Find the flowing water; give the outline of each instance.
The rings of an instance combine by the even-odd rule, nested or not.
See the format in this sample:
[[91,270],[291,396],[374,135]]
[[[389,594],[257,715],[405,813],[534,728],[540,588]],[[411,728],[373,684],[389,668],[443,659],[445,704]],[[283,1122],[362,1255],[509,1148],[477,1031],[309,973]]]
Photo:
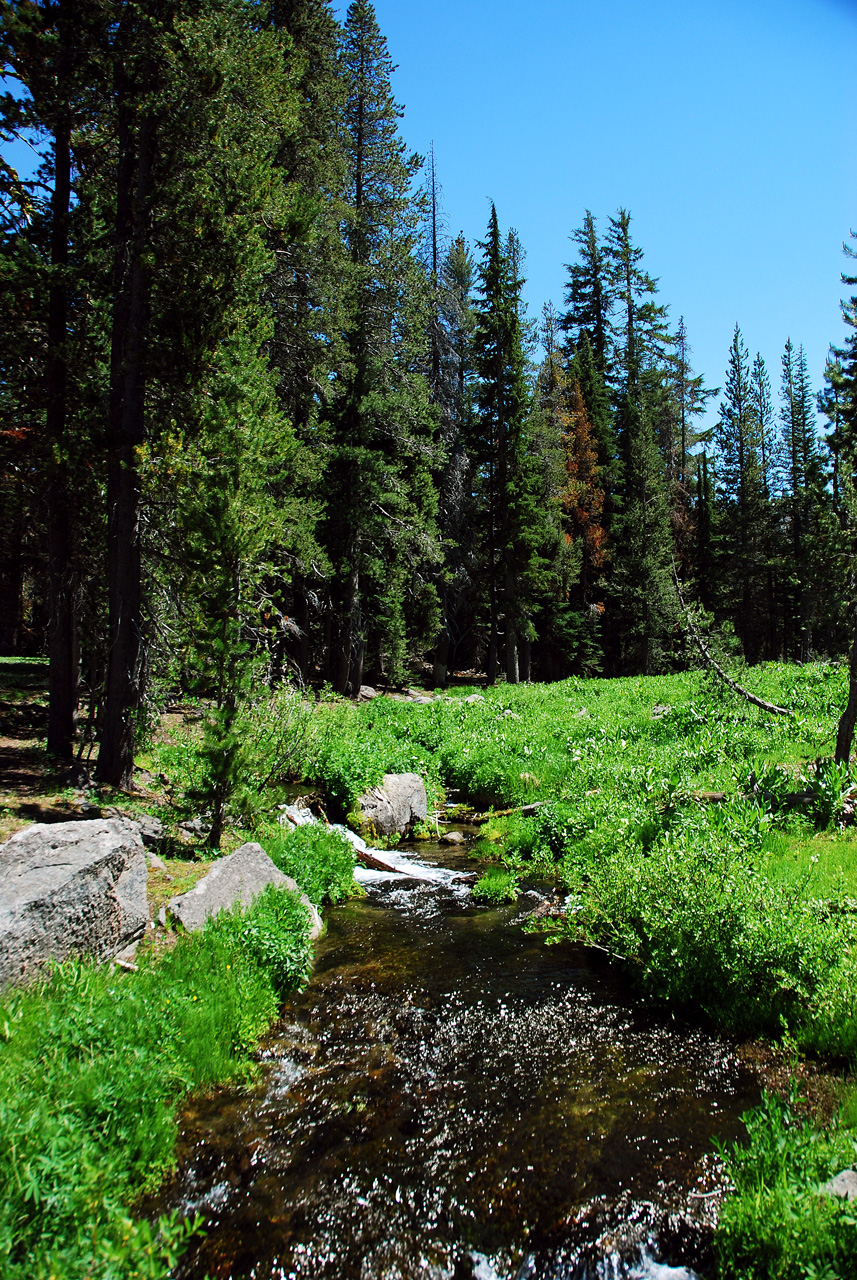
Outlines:
[[[758,1100],[758,1087],[721,1041],[647,1012],[632,1001],[621,974],[594,951],[521,931],[519,918],[539,902],[535,893],[499,910],[471,904],[467,887],[386,877],[367,885],[367,897],[331,910],[310,985],[287,1005],[283,1021],[265,1044],[262,1077],[252,1091],[224,1091],[194,1104],[184,1117],[180,1168],[158,1209],[177,1207],[204,1214],[207,1234],[187,1255],[178,1274],[184,1280],[279,1280],[322,1277],[362,1280],[408,1280],[412,1277],[490,1280],[582,1280],[587,1277],[681,1280],[709,1272],[711,1226],[723,1185],[712,1138],[738,1136],[741,1112]],[[440,847],[420,850],[426,862],[473,868],[464,854]]]

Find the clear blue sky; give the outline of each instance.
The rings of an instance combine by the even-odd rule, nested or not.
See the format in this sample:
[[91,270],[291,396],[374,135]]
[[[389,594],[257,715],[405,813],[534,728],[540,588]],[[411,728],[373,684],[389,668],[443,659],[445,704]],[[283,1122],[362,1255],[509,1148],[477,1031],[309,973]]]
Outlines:
[[804,344],[814,385],[820,386],[828,344],[845,335],[839,312],[841,243],[857,225],[857,0],[529,0],[376,0],[376,14],[397,69],[393,88],[406,109],[401,129],[408,146],[425,154],[433,140],[449,230],[482,239],[493,198],[503,228],[515,227],[527,252],[527,296],[533,316],[549,298],[561,306],[570,235],[589,206],[603,227],[620,204],[632,211],[632,230],[674,320],[684,314],[696,367],[711,385],[722,385],[729,343],[737,320],[752,355],[760,350],[778,391],[782,348],[787,337]]

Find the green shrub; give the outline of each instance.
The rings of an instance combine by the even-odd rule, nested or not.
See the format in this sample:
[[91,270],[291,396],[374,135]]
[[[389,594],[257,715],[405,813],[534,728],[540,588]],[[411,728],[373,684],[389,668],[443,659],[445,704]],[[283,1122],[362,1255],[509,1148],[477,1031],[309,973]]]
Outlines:
[[477,901],[481,900],[496,904],[516,900],[519,892],[519,887],[512,872],[500,867],[488,867],[472,890],[472,897]]
[[352,846],[343,834],[320,823],[286,828],[278,826],[259,835],[268,854],[280,870],[294,879],[317,906],[327,903],[335,903],[360,891],[353,877],[354,855]]

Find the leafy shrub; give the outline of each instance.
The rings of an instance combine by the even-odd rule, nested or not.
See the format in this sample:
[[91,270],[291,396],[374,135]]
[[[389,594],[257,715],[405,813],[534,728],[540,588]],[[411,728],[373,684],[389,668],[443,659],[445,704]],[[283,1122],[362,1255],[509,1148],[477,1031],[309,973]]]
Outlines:
[[260,837],[268,854],[280,870],[294,879],[317,906],[327,903],[333,903],[360,892],[353,876],[354,856],[352,847],[342,833],[319,823],[298,827],[283,828],[278,826],[263,833]]
[[472,897],[477,901],[482,900],[496,904],[516,900],[519,892],[519,888],[512,872],[500,867],[489,867],[480,878],[472,891]]
[[779,1032],[784,1024],[795,1030],[812,1016],[815,993],[842,945],[842,926],[833,920],[821,920],[809,902],[800,902],[768,881],[757,869],[752,827],[730,824],[721,811],[715,820],[699,817],[651,842],[638,824],[630,824],[622,841],[613,848],[563,866],[578,906],[566,928],[625,957],[639,986],[651,997],[676,1005],[700,1010],[735,1032]]

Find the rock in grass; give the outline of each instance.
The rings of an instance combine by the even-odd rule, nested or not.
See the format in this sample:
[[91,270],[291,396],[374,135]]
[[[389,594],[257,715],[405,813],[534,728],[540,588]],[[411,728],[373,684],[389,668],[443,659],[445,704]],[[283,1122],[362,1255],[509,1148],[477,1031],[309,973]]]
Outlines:
[[148,919],[146,858],[138,829],[120,820],[95,819],[52,824],[34,824],[13,835],[0,849],[0,986],[32,979],[49,960],[61,961],[75,954],[108,959],[142,936]]
[[372,831],[379,836],[402,834],[417,821],[424,821],[427,816],[427,800],[424,783],[415,773],[385,774],[381,786],[373,788],[359,798],[358,804],[361,815],[361,829],[364,833]]
[[853,1169],[846,1169],[835,1176],[821,1187],[822,1193],[830,1197],[843,1198],[850,1202],[857,1200],[857,1172]]
[[169,914],[189,931],[201,929],[208,918],[225,909],[230,910],[239,905],[247,908],[263,889],[272,884],[298,894],[301,902],[310,913],[312,925],[310,936],[313,941],[321,934],[322,921],[316,908],[294,880],[280,871],[258,843],[248,841],[233,853],[216,861],[210,872],[196,883],[193,889],[172,899],[168,905]]

